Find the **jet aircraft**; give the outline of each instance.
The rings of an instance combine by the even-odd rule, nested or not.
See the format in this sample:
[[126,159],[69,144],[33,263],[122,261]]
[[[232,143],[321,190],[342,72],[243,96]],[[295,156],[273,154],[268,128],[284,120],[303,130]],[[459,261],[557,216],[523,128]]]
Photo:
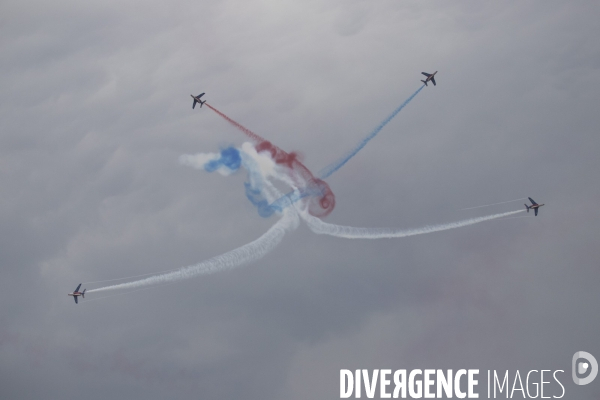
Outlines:
[[544,204],[539,204],[534,201],[531,197],[527,198],[531,201],[532,205],[530,206],[529,207],[526,203],[525,206],[528,213],[530,209],[533,209],[535,213],[535,216],[537,216],[539,207],[544,206]]
[[427,72],[423,72],[421,73],[427,77],[426,80],[421,80],[425,85],[426,86],[427,86],[427,82],[431,81],[434,85],[435,87],[436,85],[436,83],[434,78],[435,74],[439,71],[435,71],[433,74],[425,73]]
[[206,93],[202,93],[197,96],[192,95],[190,96],[194,99],[193,104],[193,110],[195,107],[196,103],[200,103],[200,109],[202,106],[206,101],[207,100],[201,101],[200,98]]
[[80,283],[77,287],[74,292],[70,293],[68,293],[68,296],[73,296],[74,298],[75,303],[78,304],[78,296],[82,296],[83,299],[85,294],[86,289],[83,290],[83,292],[79,292],[79,290],[82,284]]

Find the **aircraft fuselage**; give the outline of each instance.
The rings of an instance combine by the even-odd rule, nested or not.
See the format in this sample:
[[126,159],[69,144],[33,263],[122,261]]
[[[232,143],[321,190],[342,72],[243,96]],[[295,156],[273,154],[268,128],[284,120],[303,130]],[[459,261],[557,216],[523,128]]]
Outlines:
[[435,73],[430,74],[426,72],[422,72],[422,74],[426,76],[426,78],[425,80],[421,80],[421,82],[423,82],[425,86],[429,86],[427,84],[428,82],[432,82],[434,85],[435,87],[436,83],[436,82],[434,78],[438,71],[433,72]]
[[74,300],[77,305],[78,303],[78,297],[80,296],[83,298],[85,298],[85,294],[86,290],[85,288],[81,293],[79,290],[82,284],[80,283],[77,287],[72,293],[68,293],[68,296],[70,296],[74,297]]
[[206,103],[206,100],[202,101],[201,98],[205,93],[202,93],[197,96],[192,95],[190,96],[194,99],[193,106],[192,108],[194,109],[196,104],[199,103],[201,108],[203,104]]
[[528,213],[530,209],[531,210],[534,210],[536,217],[538,214],[538,209],[542,206],[544,206],[544,204],[535,204],[529,205],[525,204]]
[[427,82],[432,81],[430,80],[434,79],[435,76],[438,71],[436,71],[433,73],[428,77],[426,79]]

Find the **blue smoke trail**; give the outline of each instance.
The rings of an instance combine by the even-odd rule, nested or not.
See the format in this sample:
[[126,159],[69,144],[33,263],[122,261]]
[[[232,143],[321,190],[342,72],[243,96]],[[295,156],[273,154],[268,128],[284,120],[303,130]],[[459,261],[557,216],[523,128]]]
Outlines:
[[322,179],[326,179],[342,167],[353,157],[389,123],[424,87],[423,85],[385,119],[364,139],[352,150],[339,160],[325,167],[319,174]]
[[[326,179],[342,167],[353,157],[389,123],[424,87],[423,85],[405,101],[384,120],[364,139],[351,151],[339,160],[323,169],[320,173],[321,179]],[[276,210],[280,211],[300,200],[306,197],[322,195],[320,191],[308,188],[309,182],[306,188],[302,188],[301,192],[293,191],[281,197],[269,205],[262,205],[264,212],[264,216],[270,216]],[[269,213],[269,208],[274,209]]]
[[268,218],[276,212],[280,212],[291,203],[282,206],[276,201],[271,205],[264,194],[265,178],[261,172],[260,167],[256,161],[242,150],[230,146],[222,149],[218,155],[208,155],[208,157],[218,157],[204,162],[194,158],[196,156],[183,156],[182,162],[197,168],[201,168],[208,172],[213,172],[218,171],[227,175],[237,171],[242,167],[247,170],[248,174],[247,180],[244,184],[246,197],[257,209],[261,217]]
[[204,169],[208,172],[213,172],[224,166],[232,171],[236,171],[240,168],[242,160],[239,152],[236,148],[232,147],[227,147],[229,148],[222,149],[220,155],[220,159],[208,161],[204,166]]

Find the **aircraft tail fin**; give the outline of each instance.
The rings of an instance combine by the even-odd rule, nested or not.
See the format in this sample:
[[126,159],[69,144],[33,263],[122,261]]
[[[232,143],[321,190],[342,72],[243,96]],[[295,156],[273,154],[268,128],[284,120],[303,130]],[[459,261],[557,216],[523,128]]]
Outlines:
[[82,293],[82,297],[85,298],[85,293],[86,289],[84,289]]
[[421,80],[421,83],[422,81],[425,85],[426,86],[427,86],[427,82],[425,80]]
[[200,109],[205,102],[206,104],[206,100],[198,102],[200,103]]
[[527,210],[528,213],[530,209],[530,208],[526,203],[525,206]]

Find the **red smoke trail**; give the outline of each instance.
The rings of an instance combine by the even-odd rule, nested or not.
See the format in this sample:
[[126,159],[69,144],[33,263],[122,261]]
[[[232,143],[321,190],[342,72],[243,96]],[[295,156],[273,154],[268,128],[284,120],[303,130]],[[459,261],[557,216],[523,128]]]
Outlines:
[[225,119],[231,124],[233,125],[254,141],[257,142],[265,142],[266,140],[243,126],[232,119],[207,103],[204,104],[207,106],[219,115]]
[[316,217],[323,217],[328,215],[335,208],[335,197],[328,184],[319,178],[315,178],[308,168],[299,161],[295,152],[288,153],[253,132],[232,119],[206,102],[205,105],[215,112],[239,130],[256,143],[255,149],[259,152],[266,151],[270,152],[272,158],[278,165],[284,165],[298,173],[302,178],[307,186],[305,189],[312,193],[319,193],[320,195],[317,202],[311,195],[309,202],[309,213]]

